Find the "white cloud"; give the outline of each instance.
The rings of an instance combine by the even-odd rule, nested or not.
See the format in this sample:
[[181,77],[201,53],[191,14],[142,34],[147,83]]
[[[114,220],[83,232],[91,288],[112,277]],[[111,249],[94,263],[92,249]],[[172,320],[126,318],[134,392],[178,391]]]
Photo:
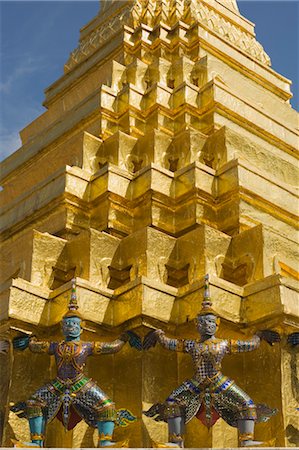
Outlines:
[[37,71],[41,69],[41,61],[34,59],[30,57],[25,58],[27,59],[23,59],[7,77],[5,81],[1,80],[0,83],[0,92],[2,95],[10,93],[12,88],[17,80],[22,78],[24,75],[32,73]]

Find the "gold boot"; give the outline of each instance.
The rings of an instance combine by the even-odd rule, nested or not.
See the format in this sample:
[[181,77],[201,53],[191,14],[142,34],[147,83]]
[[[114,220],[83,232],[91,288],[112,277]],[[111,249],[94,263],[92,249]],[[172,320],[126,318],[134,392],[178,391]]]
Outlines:
[[40,448],[39,445],[31,442],[24,442],[18,441],[14,439],[11,439],[11,441],[14,445],[14,448]]
[[169,442],[167,443],[162,443],[154,441],[152,441],[152,447],[155,448],[180,448],[180,446],[178,444]]
[[255,442],[253,433],[244,433],[239,435],[239,446],[242,447],[258,447],[263,446],[264,443],[260,441],[256,441]]
[[129,446],[129,439],[124,439],[126,440],[115,442],[111,442],[111,445],[106,445],[102,447],[100,444],[100,440],[99,443],[98,448],[128,448]]

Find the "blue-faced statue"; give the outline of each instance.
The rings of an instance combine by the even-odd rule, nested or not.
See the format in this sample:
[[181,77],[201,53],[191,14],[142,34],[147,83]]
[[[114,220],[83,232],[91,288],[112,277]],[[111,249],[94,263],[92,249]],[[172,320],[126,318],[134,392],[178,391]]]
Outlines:
[[15,442],[15,446],[25,447],[43,447],[46,429],[46,425],[56,417],[62,422],[66,430],[71,430],[82,420],[92,427],[97,428],[99,436],[98,447],[122,446],[113,442],[112,437],[115,425],[125,426],[137,419],[126,409],[116,410],[114,403],[104,391],[91,379],[84,374],[84,368],[88,357],[119,352],[127,341],[138,350],[142,349],[141,339],[132,331],[124,331],[119,338],[108,342],[89,342],[81,341],[80,337],[82,332],[82,318],[78,310],[75,279],[72,283],[72,291],[68,309],[61,322],[61,327],[64,340],[59,342],[53,341],[40,340],[34,337],[24,336],[13,339],[13,345],[15,349],[24,350],[28,347],[31,352],[38,353],[46,353],[54,356],[57,369],[57,377],[34,392],[26,402],[21,402],[13,407],[13,411],[28,418],[32,442],[22,443]]
[[62,332],[67,342],[71,341],[75,341],[80,339],[80,336],[82,332],[81,325],[81,318],[75,316],[73,317],[67,317],[63,318],[62,323]]

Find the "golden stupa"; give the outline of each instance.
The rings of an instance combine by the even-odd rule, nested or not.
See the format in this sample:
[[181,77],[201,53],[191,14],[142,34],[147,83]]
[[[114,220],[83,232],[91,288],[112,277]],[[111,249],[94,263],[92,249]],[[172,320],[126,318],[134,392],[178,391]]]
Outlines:
[[[205,274],[209,273],[214,308],[221,318],[219,336],[244,338],[261,329],[272,329],[281,333],[282,343],[271,347],[264,342],[256,352],[225,358],[223,370],[257,402],[267,403],[279,411],[269,422],[256,426],[256,438],[280,447],[298,445],[298,361],[295,348],[288,344],[287,337],[298,330],[298,249],[297,245],[298,181],[298,115],[290,104],[290,81],[271,69],[270,58],[255,38],[254,25],[240,14],[235,0],[133,0],[129,1],[102,1],[99,14],[81,30],[78,48],[72,52],[61,77],[45,91],[46,112],[21,131],[22,147],[1,163],[2,200],[1,337],[11,339],[23,331],[49,339],[59,339],[60,321],[67,307],[72,277],[76,278],[80,311],[86,321],[83,339],[112,340],[126,329],[133,329],[141,335],[158,326],[172,336],[196,337],[194,320],[201,304]],[[149,447],[152,441],[167,441],[167,426],[141,415],[154,402],[165,399],[170,391],[192,372],[190,357],[156,347],[148,352],[137,352],[127,346],[119,354],[91,360],[87,371],[120,407],[125,405],[140,418],[128,429],[116,431],[117,441],[129,436],[131,447]],[[50,357],[12,351],[1,357],[1,400],[2,446],[11,446],[11,438],[29,441],[29,429],[26,420],[9,411],[10,403],[24,400],[38,387],[54,375],[54,366]],[[186,447],[222,448],[238,446],[237,430],[219,420],[210,431],[194,419],[187,428]],[[94,447],[96,435],[82,422],[67,434],[56,420],[48,426],[46,446],[51,447]]]

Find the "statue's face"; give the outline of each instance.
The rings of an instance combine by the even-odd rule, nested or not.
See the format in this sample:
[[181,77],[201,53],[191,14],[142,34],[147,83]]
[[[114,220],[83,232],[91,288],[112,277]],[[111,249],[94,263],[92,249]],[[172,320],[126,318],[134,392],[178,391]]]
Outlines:
[[212,336],[216,333],[217,327],[217,317],[213,314],[206,314],[208,315],[199,316],[198,318],[197,329],[201,336],[206,336],[204,335]]
[[81,331],[81,319],[77,317],[68,317],[63,319],[62,324],[62,332],[66,339],[75,339],[80,337]]

